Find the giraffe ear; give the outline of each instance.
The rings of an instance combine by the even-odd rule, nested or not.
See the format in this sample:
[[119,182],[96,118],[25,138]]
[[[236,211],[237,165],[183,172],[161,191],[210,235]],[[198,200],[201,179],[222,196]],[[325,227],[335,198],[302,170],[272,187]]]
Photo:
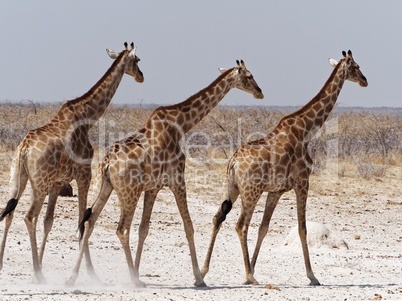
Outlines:
[[338,64],[338,61],[334,59],[330,58],[329,61],[330,65],[334,67]]
[[128,56],[131,58],[135,57],[136,47],[134,47],[130,52]]
[[222,73],[223,73],[229,69],[225,68],[218,68],[218,70]]
[[118,57],[119,53],[115,51],[110,49],[106,49],[107,53],[110,57],[110,58],[115,59]]

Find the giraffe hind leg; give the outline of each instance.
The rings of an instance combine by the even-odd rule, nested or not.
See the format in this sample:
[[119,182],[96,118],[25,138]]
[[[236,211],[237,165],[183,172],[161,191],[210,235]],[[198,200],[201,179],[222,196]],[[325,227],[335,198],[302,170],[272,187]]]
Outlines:
[[[154,203],[156,199],[157,194],[161,188],[159,186],[157,189],[150,191],[145,192],[144,200],[143,213],[141,221],[139,228],[139,234],[136,254],[135,261],[134,270],[134,274],[137,275],[137,279],[139,276],[139,269],[144,243],[149,231],[150,220]],[[142,283],[144,287],[146,283]],[[136,283],[141,284],[141,281]]]
[[231,211],[233,204],[237,199],[239,194],[239,191],[235,185],[234,187],[233,182],[229,186],[229,192],[228,199],[224,201],[218,211],[215,215],[213,219],[213,227],[212,231],[209,245],[208,249],[201,272],[203,279],[206,275],[209,271],[209,267],[215,243],[220,227],[222,223],[226,218],[227,214]]
[[0,221],[2,221],[5,217],[5,227],[2,240],[0,252],[0,270],[2,270],[3,266],[3,260],[5,249],[7,237],[11,224],[12,224],[13,216],[14,211],[18,203],[18,199],[13,199],[9,200],[5,208],[0,217]]
[[42,264],[43,258],[48,236],[51,231],[53,225],[54,217],[54,213],[58,195],[63,184],[59,183],[55,183],[50,189],[49,194],[46,212],[43,222],[44,229],[43,232],[43,236],[40,247],[39,252],[39,260],[41,266]]
[[[66,286],[71,286],[75,284],[76,280],[78,277],[80,266],[84,253],[90,264],[89,245],[88,241],[94,229],[95,223],[109,198],[110,195],[113,189],[110,185],[103,185],[107,181],[100,181],[101,185],[98,196],[92,207],[85,210],[83,218],[79,225],[80,239],[80,246],[79,255],[71,276],[66,282]],[[94,277],[97,282],[100,282],[99,277],[95,273],[92,263],[89,268],[87,264],[87,268],[92,279]]]
[[13,185],[12,189],[10,193],[10,199],[0,217],[0,221],[5,220],[5,228],[3,234],[0,250],[0,271],[3,266],[3,260],[5,249],[7,237],[9,230],[11,226],[14,214],[14,211],[22,194],[25,189],[28,179],[27,173],[21,172],[15,172],[15,167],[12,171],[11,176]]
[[12,221],[14,213],[13,209],[12,211],[6,214],[5,223],[5,227],[1,244],[0,255],[0,270],[2,270],[3,266],[3,260],[4,256],[5,248],[7,237]]
[[84,252],[86,258],[86,262],[87,270],[92,279],[96,282],[101,283],[100,279],[97,275],[94,269],[90,254],[89,247],[87,241],[83,240],[85,229],[85,223],[91,218],[92,214],[92,208],[89,208],[84,211],[84,215],[78,226],[78,235],[80,244],[83,244],[82,248]]

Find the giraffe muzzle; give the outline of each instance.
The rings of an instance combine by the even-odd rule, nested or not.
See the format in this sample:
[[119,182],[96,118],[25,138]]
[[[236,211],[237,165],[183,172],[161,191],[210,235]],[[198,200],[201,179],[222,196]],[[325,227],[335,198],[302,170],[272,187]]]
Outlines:
[[359,85],[363,87],[367,87],[368,86],[368,82],[366,78],[364,76],[363,78],[360,82],[359,80]]
[[263,99],[264,97],[264,96],[261,89],[257,86],[256,89],[256,93],[253,94],[253,96],[257,99]]

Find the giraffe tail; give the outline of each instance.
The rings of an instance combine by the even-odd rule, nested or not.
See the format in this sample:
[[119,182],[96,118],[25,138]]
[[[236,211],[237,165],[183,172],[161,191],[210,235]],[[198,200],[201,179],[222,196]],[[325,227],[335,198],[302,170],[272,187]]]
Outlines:
[[9,213],[13,212],[16,207],[18,203],[18,200],[13,198],[9,200],[5,208],[0,216],[0,223]]
[[216,216],[215,229],[218,229],[222,222],[225,221],[226,217],[227,214],[231,211],[232,207],[232,202],[229,198],[228,200],[225,200],[221,205],[221,207]]
[[108,159],[107,154],[99,165],[97,178],[97,182],[95,190],[98,191],[98,195],[95,201],[92,206],[85,210],[83,218],[79,224],[78,229],[78,237],[81,242],[85,231],[85,223],[91,218],[94,213],[95,220],[96,220],[100,212],[107,201],[113,189],[106,178],[106,173],[108,169]]
[[85,210],[83,219],[81,221],[78,228],[79,233],[79,237],[78,237],[80,241],[82,240],[84,232],[85,232],[85,222],[91,217],[92,213],[92,208],[89,208]]
[[3,211],[0,216],[0,222],[9,214],[14,211],[18,203],[18,201],[25,187],[27,181],[27,177],[24,173],[23,166],[23,158],[26,152],[26,146],[22,142],[17,149],[17,153],[14,157],[12,161],[11,168],[11,175],[10,184],[12,187],[11,197]]

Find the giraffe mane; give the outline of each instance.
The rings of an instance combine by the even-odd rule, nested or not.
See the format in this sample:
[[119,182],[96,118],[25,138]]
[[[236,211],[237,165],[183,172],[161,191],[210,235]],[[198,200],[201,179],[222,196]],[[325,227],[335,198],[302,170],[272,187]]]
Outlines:
[[328,86],[330,82],[332,82],[341,65],[344,60],[344,58],[339,61],[339,62],[334,68],[334,69],[329,77],[321,89],[317,94],[317,95],[313,97],[310,101],[298,110],[292,113],[285,116],[279,121],[278,125],[282,123],[282,121],[288,118],[292,118],[293,117],[301,114],[305,111],[320,99],[321,99],[326,87]]
[[196,93],[191,96],[185,100],[179,103],[173,105],[163,106],[156,108],[154,112],[160,110],[167,110],[176,109],[186,104],[193,102],[199,95],[204,93],[208,90],[213,86],[217,84],[218,82],[222,80],[222,78],[228,75],[235,67],[227,70],[218,77],[209,85],[203,89]]
[[98,80],[94,86],[89,89],[86,93],[79,97],[72,100],[67,101],[61,108],[62,109],[69,106],[74,105],[88,98],[88,96],[94,93],[94,92],[105,80],[113,71],[118,64],[119,64],[123,57],[126,52],[124,49],[114,61],[113,63],[102,77]]
[[[272,132],[273,134],[274,130],[282,126],[286,119],[295,117],[296,116],[300,115],[320,99],[322,98],[322,94],[324,93],[325,89],[328,85],[334,78],[339,69],[341,64],[344,60],[344,58],[339,61],[339,62],[336,66],[323,86],[316,96],[312,98],[309,102],[302,107],[296,111],[281,118],[277,125],[275,127],[268,135],[269,136]],[[249,145],[258,145],[263,144],[266,140],[267,137],[263,137],[246,143],[244,144]]]

